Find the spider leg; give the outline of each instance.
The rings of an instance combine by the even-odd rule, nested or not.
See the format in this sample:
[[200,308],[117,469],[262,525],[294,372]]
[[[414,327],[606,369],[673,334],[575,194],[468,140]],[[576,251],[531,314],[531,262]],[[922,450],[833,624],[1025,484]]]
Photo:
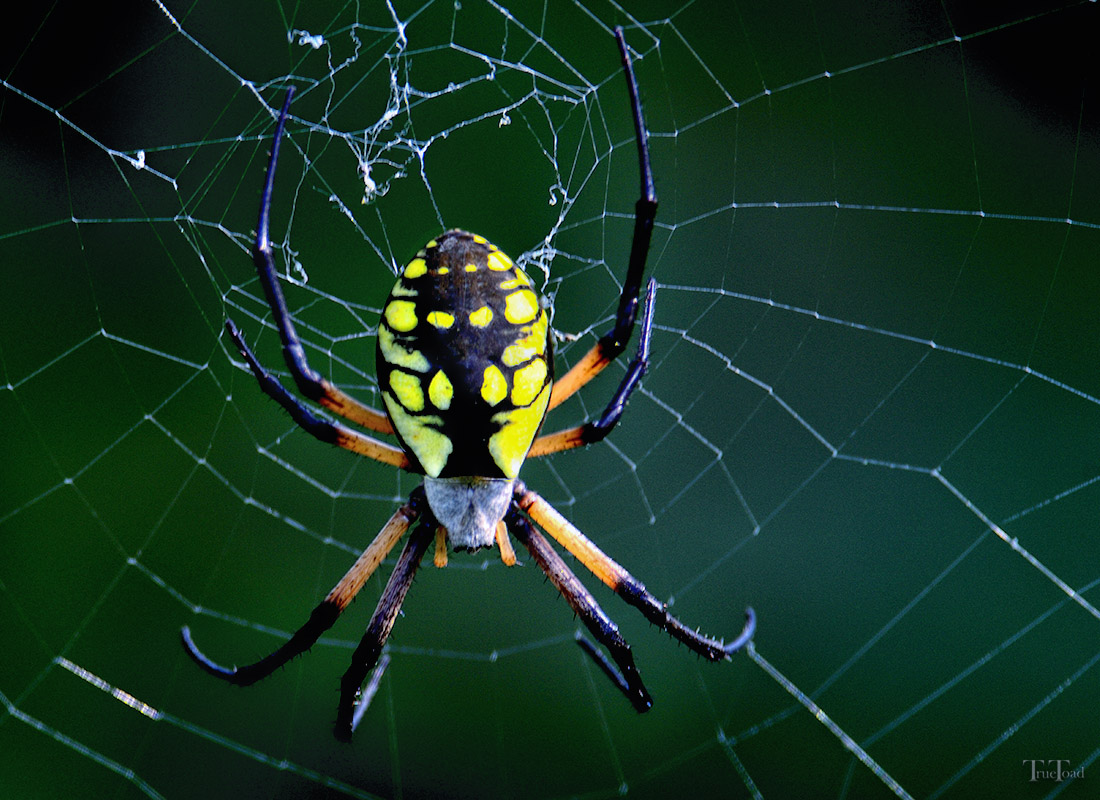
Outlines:
[[300,403],[281,383],[278,379],[261,365],[249,348],[240,331],[232,320],[227,320],[226,330],[257,380],[262,391],[281,405],[301,428],[319,440],[396,467],[406,469],[410,466],[408,456],[403,450],[384,442],[373,439],[345,426],[318,417]]
[[353,653],[351,665],[341,679],[341,693],[333,735],[340,741],[350,741],[355,724],[356,708],[363,682],[378,660],[412,582],[420,562],[433,540],[437,523],[429,513],[409,538],[388,581],[361,641]]
[[595,599],[541,533],[521,514],[517,505],[513,504],[507,516],[507,525],[531,554],[534,560],[566,600],[594,637],[605,646],[618,668],[611,665],[592,644],[582,637],[577,640],[632,704],[636,711],[643,713],[651,708],[652,700],[641,679],[634,662],[630,647],[623,638],[617,626],[600,607]]
[[598,420],[587,422],[581,425],[540,436],[533,442],[527,457],[537,457],[598,442],[607,436],[623,415],[627,401],[640,382],[648,367],[649,352],[656,287],[655,281],[651,279],[648,284],[639,345],[635,357],[629,364],[623,379],[608,405]]
[[638,154],[641,191],[635,206],[635,221],[630,256],[614,325],[553,387],[549,408],[555,408],[592,379],[624,351],[634,328],[640,291],[657,210],[657,201],[648,146],[648,137],[632,64],[621,27],[616,27],[614,32],[619,47],[631,105]]
[[418,488],[411,494],[408,502],[397,510],[353,565],[311,614],[308,621],[283,645],[261,660],[243,667],[224,667],[214,662],[199,650],[193,641],[189,627],[184,627],[181,632],[184,648],[194,661],[207,673],[238,686],[250,685],[264,678],[311,647],[325,631],[329,629],[362,588],[366,581],[402,536],[421,514],[426,505],[422,489]]
[[380,685],[382,677],[390,661],[390,656],[384,653],[380,657],[365,687],[361,690],[352,719],[351,728],[353,733],[368,710],[373,699]]
[[756,617],[752,607],[746,609],[746,623],[737,638],[728,644],[693,630],[667,611],[667,606],[646,590],[645,586],[595,545],[543,498],[517,481],[515,492],[516,504],[595,575],[628,603],[637,609],[651,622],[698,654],[714,662],[726,660],[750,641],[755,631]]
[[253,249],[253,260],[280,334],[285,360],[299,390],[306,398],[357,424],[379,433],[392,434],[393,428],[385,414],[367,406],[339,389],[310,366],[278,281],[269,235],[270,210],[279,151],[290,104],[294,94],[294,87],[290,87],[278,119],[261,198],[256,240]]

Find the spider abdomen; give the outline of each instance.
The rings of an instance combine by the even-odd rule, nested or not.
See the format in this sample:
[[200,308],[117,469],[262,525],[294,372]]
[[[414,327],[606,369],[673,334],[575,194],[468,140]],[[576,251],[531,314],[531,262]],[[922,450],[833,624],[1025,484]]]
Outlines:
[[515,479],[545,416],[553,382],[552,349],[547,312],[529,277],[495,246],[482,237],[454,229],[429,242],[405,267],[385,304],[378,330],[377,375],[385,407],[400,441],[414,463],[430,478],[468,477]]

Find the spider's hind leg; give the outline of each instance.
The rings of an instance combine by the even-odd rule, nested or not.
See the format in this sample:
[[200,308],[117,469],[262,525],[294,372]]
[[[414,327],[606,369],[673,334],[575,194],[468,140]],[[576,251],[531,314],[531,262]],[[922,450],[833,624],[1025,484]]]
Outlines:
[[623,638],[617,626],[600,607],[595,599],[541,533],[523,515],[515,504],[506,518],[508,526],[531,554],[534,560],[566,600],[593,636],[606,647],[617,667],[613,666],[584,638],[577,639],[640,714],[652,707],[652,699],[642,681],[633,659],[630,646]]
[[309,620],[275,651],[256,662],[242,667],[225,667],[214,662],[200,650],[194,642],[189,627],[184,627],[181,632],[183,646],[192,660],[208,673],[234,685],[247,686],[261,680],[313,646],[323,633],[331,627],[402,536],[421,514],[426,505],[422,489],[418,488],[411,493],[408,502],[397,510],[348,571],[311,613]]
[[434,539],[438,523],[427,512],[425,517],[409,538],[390,577],[364,634],[352,657],[352,663],[341,679],[341,693],[333,735],[340,741],[349,742],[355,725],[356,708],[364,681],[378,661],[421,561]]
[[625,601],[637,609],[651,622],[704,658],[714,662],[727,660],[750,641],[755,632],[756,618],[752,608],[746,608],[744,627],[734,641],[728,643],[702,634],[686,625],[668,611],[667,606],[647,590],[645,586],[624,568],[608,556],[541,496],[517,481],[515,492],[515,505],[527,514],[594,574]]

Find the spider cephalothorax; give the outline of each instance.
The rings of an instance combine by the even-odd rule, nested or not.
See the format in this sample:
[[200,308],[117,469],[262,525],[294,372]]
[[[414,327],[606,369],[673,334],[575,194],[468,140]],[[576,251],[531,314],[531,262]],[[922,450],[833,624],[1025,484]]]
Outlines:
[[523,460],[599,442],[615,427],[647,367],[656,283],[649,281],[637,353],[600,418],[538,437],[545,415],[590,381],[623,352],[634,330],[644,270],[657,206],[644,124],[632,67],[621,28],[615,28],[634,119],[642,191],[636,206],[633,240],[614,326],[555,383],[548,310],[529,277],[486,238],[454,229],[429,242],[402,270],[383,308],[378,327],[376,373],[386,413],[361,404],[310,368],[277,278],[269,235],[269,215],[279,147],[294,89],[290,89],[278,120],[261,201],[253,259],[282,340],[285,361],[302,395],[361,428],[398,438],[398,447],[310,411],[258,362],[233,321],[226,322],[228,333],[265,393],[277,401],[310,435],[363,456],[423,475],[424,479],[295,634],[272,654],[249,666],[228,668],[211,661],[195,646],[188,628],[182,630],[185,649],[206,672],[238,685],[255,683],[306,650],[332,625],[403,535],[418,521],[400,555],[343,680],[334,734],[345,741],[352,735],[355,705],[362,683],[379,658],[419,564],[434,538],[436,566],[447,564],[447,549],[471,550],[498,545],[503,563],[516,564],[508,533],[515,535],[596,639],[609,651],[614,666],[585,638],[580,643],[640,713],[652,703],[619,630],[539,530],[544,529],[591,572],[660,629],[711,661],[725,660],[752,638],[756,620],[750,608],[741,634],[729,645],[686,627],[663,604],[518,477]]

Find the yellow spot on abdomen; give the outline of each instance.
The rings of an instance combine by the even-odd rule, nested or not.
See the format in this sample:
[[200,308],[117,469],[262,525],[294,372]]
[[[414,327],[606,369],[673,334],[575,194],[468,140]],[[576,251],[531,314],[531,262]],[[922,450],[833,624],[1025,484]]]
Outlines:
[[477,268],[476,264],[469,263],[465,265],[464,270],[467,272],[476,272],[478,268]]
[[404,271],[404,277],[408,279],[413,279],[421,277],[427,273],[427,266],[424,258],[418,257],[412,260],[406,267]]
[[428,323],[439,329],[446,329],[451,327],[455,320],[453,315],[449,313],[441,311],[433,311],[428,313],[426,318]]
[[453,447],[451,439],[428,424],[442,425],[442,420],[435,416],[414,416],[405,411],[401,404],[387,391],[383,391],[382,396],[388,412],[396,430],[407,446],[420,462],[428,476],[437,477],[445,465]]
[[437,371],[433,377],[429,384],[428,392],[429,398],[434,406],[441,410],[445,410],[449,408],[453,395],[453,386],[446,374],[442,371]]
[[548,384],[531,405],[506,412],[495,414],[492,419],[502,425],[501,430],[491,436],[489,442],[489,450],[494,460],[506,477],[514,479],[518,474],[526,455],[546,413],[552,388]]
[[529,360],[536,355],[544,354],[546,347],[546,337],[548,326],[548,319],[544,310],[538,321],[521,330],[530,330],[528,334],[504,349],[501,359],[506,366],[517,366]]
[[508,290],[531,285],[531,281],[522,271],[516,270],[516,277],[505,280],[498,285],[501,290]]
[[513,386],[511,394],[512,403],[517,406],[527,406],[532,402],[543,388],[547,374],[547,364],[539,357],[526,366],[516,370],[513,376]]
[[524,289],[508,294],[505,299],[505,316],[508,321],[514,324],[520,324],[533,321],[539,312],[539,306],[538,299],[534,292],[528,289]]
[[512,268],[513,263],[507,255],[498,250],[494,250],[487,256],[487,262],[489,269],[497,271],[504,271]]
[[503,400],[508,394],[508,387],[506,379],[497,366],[491,364],[484,369],[481,391],[482,398],[493,407]]
[[428,361],[424,354],[416,350],[411,350],[397,343],[393,332],[386,326],[380,325],[378,329],[378,340],[381,353],[386,362],[393,366],[400,367],[417,372],[427,372],[430,366]]
[[482,306],[469,314],[469,320],[471,324],[477,327],[485,327],[492,321],[493,313],[491,309],[487,306]]
[[399,370],[391,370],[389,378],[389,383],[398,401],[407,409],[412,412],[421,412],[424,408],[424,396],[420,381],[416,376]]
[[413,301],[403,300],[392,300],[386,307],[384,313],[387,324],[395,331],[402,332],[408,332],[413,330],[417,325],[416,312],[416,305]]

